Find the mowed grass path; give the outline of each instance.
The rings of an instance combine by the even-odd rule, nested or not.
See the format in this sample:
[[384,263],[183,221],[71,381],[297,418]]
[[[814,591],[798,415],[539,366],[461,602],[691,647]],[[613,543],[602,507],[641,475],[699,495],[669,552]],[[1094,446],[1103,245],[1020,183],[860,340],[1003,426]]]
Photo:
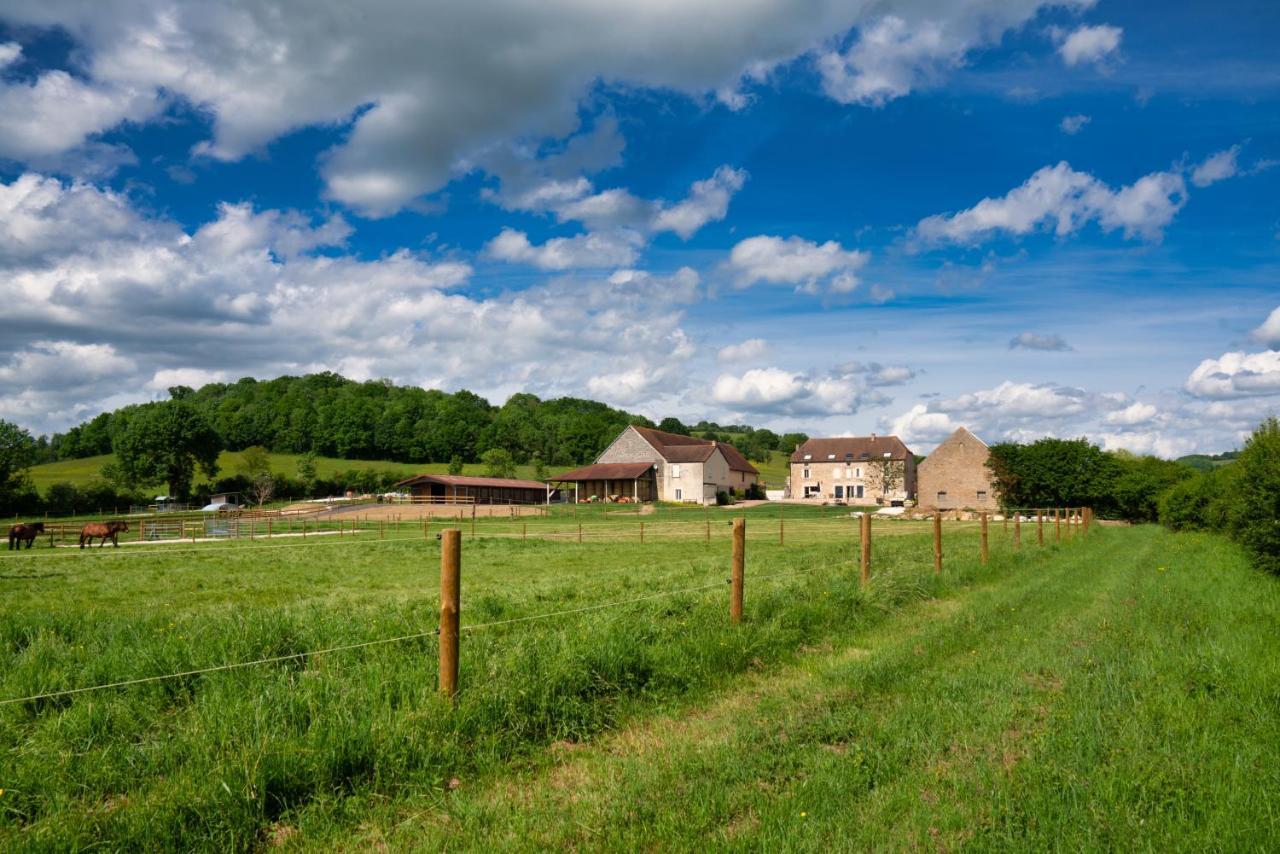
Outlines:
[[[929,570],[929,537],[888,522],[876,544],[876,578],[866,591],[857,585],[852,520],[808,516],[778,545],[764,514],[750,530],[746,625],[726,625],[727,528],[717,515],[711,545],[692,538],[642,544],[620,521],[587,520],[601,537],[585,543],[515,539],[513,522],[463,546],[463,625],[486,624],[626,600],[630,605],[476,629],[463,635],[462,692],[454,709],[436,698],[434,637],[92,694],[0,706],[0,848],[157,847],[243,850],[282,841],[295,846],[689,848],[711,845],[818,850],[873,847],[1274,847],[1279,672],[1272,652],[1280,607],[1275,581],[1250,572],[1236,550],[1212,538],[1176,537],[1154,529],[1096,530],[1089,539],[1015,553],[994,525],[992,566],[978,567],[973,526],[948,528],[948,569],[939,580]],[[433,539],[366,540],[288,548],[246,544],[80,555],[57,550],[0,561],[0,698],[429,631],[435,625],[438,548]]]
[[1280,584],[1249,569],[1235,549],[1218,539],[1145,529],[1100,531],[1092,543],[946,598],[923,602],[867,631],[838,635],[780,671],[751,676],[707,705],[670,717],[640,720],[589,745],[561,744],[517,774],[467,781],[446,795],[383,806],[367,817],[357,843],[481,850],[565,849],[928,850],[1275,850],[1280,842],[1280,665],[1274,652],[1280,624]]

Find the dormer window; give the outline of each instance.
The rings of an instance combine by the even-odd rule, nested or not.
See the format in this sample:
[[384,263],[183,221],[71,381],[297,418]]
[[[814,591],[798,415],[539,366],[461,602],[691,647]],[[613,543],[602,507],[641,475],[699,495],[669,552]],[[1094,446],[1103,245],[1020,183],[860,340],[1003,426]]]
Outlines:
[[834,460],[836,456],[833,452],[832,454],[828,454],[827,459],[830,460]]
[[812,459],[812,455],[810,454],[805,454],[804,456],[803,454],[803,459],[807,461]]
[[867,459],[871,456],[870,455],[869,453],[864,451],[860,454],[860,458],[863,459]]
[[851,453],[845,453],[844,457],[846,461],[847,460],[852,460],[853,458],[853,454]]
[[882,454],[884,458],[891,458],[892,455],[891,452],[886,452]]

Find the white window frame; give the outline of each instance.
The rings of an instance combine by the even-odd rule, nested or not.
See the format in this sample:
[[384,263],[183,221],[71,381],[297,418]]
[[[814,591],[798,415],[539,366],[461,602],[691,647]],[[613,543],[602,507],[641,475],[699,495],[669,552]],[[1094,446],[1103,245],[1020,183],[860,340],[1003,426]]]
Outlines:
[[811,478],[811,470],[807,467],[803,469],[803,479],[808,480]]
[[683,501],[682,489],[678,488],[675,491],[675,501]]
[[673,464],[671,467],[671,475],[673,479],[681,477],[681,470],[679,464]]

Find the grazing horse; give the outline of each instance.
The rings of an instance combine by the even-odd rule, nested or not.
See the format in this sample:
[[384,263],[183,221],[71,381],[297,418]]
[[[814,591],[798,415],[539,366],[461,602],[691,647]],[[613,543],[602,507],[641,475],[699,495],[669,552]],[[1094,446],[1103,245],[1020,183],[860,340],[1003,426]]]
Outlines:
[[118,533],[130,531],[127,521],[113,521],[105,523],[95,522],[84,525],[80,534],[79,545],[82,550],[87,540],[91,547],[93,538],[102,538],[99,547],[103,547],[108,538],[113,542],[113,546],[118,547]]
[[44,523],[40,522],[15,524],[9,530],[9,550],[20,549],[24,540],[29,550],[32,546],[36,537],[44,532]]

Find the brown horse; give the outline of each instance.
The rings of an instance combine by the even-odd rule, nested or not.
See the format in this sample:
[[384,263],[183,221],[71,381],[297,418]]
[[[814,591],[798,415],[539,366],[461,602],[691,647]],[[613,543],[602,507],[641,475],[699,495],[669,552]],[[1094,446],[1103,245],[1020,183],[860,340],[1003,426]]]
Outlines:
[[91,547],[93,538],[102,538],[99,547],[103,547],[108,538],[113,542],[113,546],[118,547],[118,533],[130,531],[127,521],[113,521],[105,523],[95,522],[84,525],[80,534],[79,545],[82,550],[87,540]]
[[9,530],[9,550],[20,549],[24,540],[29,550],[32,546],[36,537],[44,532],[44,522],[35,522],[33,523],[22,523],[13,525]]

